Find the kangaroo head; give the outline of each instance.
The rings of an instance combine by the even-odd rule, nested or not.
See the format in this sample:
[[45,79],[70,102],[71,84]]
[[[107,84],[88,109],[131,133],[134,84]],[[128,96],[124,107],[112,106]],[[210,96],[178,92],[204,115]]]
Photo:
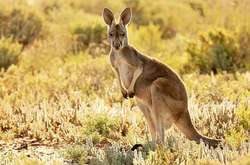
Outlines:
[[105,8],[104,7],[103,13],[103,17],[105,22],[108,26],[108,39],[112,48],[112,49],[117,50],[121,49],[126,46],[128,45],[128,41],[126,25],[129,23],[132,15],[131,9],[129,8],[124,9],[122,13],[120,15],[119,23],[116,23],[113,13],[109,9]]

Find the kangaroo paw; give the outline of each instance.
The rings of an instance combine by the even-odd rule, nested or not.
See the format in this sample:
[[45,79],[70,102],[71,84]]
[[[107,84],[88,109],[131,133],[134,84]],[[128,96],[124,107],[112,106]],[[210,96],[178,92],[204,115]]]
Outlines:
[[123,92],[122,90],[121,94],[122,92],[123,98],[127,99],[128,97],[128,93],[127,92]]
[[129,98],[133,98],[135,94],[134,92],[128,92],[128,96]]

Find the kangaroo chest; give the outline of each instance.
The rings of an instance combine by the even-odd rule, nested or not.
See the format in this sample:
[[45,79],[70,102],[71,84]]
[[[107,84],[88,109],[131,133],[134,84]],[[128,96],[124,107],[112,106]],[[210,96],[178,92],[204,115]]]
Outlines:
[[115,66],[117,69],[118,70],[121,82],[126,89],[128,89],[133,78],[133,73],[134,75],[135,68],[126,62],[126,58],[125,60],[124,58],[119,56],[115,58],[114,61]]

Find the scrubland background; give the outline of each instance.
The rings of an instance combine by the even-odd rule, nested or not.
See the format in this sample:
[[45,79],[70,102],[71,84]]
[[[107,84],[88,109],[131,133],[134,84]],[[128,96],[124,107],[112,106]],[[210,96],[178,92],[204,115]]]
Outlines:
[[[153,164],[157,165],[166,164],[183,164],[212,165],[223,164],[246,165],[250,163],[250,56],[250,0],[244,0],[116,0],[0,0],[0,157],[0,164],[34,165],[49,164]],[[203,145],[198,145],[188,140],[174,127],[167,131],[166,144],[153,152],[150,147],[150,136],[146,122],[133,99],[128,100],[122,99],[117,80],[108,61],[109,46],[106,39],[106,28],[101,16],[104,7],[111,8],[118,18],[120,12],[126,7],[131,7],[133,11],[133,18],[128,28],[129,34],[129,42],[142,52],[158,59],[171,67],[181,76],[185,83],[189,94],[189,109],[194,124],[201,133],[210,137],[223,139],[223,149],[209,149]],[[129,148],[136,143],[145,144],[145,148],[139,152],[131,152]]]

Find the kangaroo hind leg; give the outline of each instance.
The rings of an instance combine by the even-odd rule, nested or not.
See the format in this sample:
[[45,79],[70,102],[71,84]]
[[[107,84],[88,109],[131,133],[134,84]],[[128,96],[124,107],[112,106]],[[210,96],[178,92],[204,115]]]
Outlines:
[[148,124],[149,129],[151,134],[152,142],[155,143],[156,139],[156,124],[153,119],[151,113],[152,113],[148,107],[148,106],[137,100],[137,104],[140,109],[145,117]]
[[152,106],[152,110],[154,113],[153,118],[154,116],[154,119],[157,124],[156,128],[157,130],[157,139],[158,143],[164,143],[165,137],[164,132],[165,134],[165,129],[167,129],[171,127],[172,123],[172,121],[170,117],[170,110],[166,104],[165,101],[164,96],[160,90],[159,89],[157,85],[153,84],[151,87]]

